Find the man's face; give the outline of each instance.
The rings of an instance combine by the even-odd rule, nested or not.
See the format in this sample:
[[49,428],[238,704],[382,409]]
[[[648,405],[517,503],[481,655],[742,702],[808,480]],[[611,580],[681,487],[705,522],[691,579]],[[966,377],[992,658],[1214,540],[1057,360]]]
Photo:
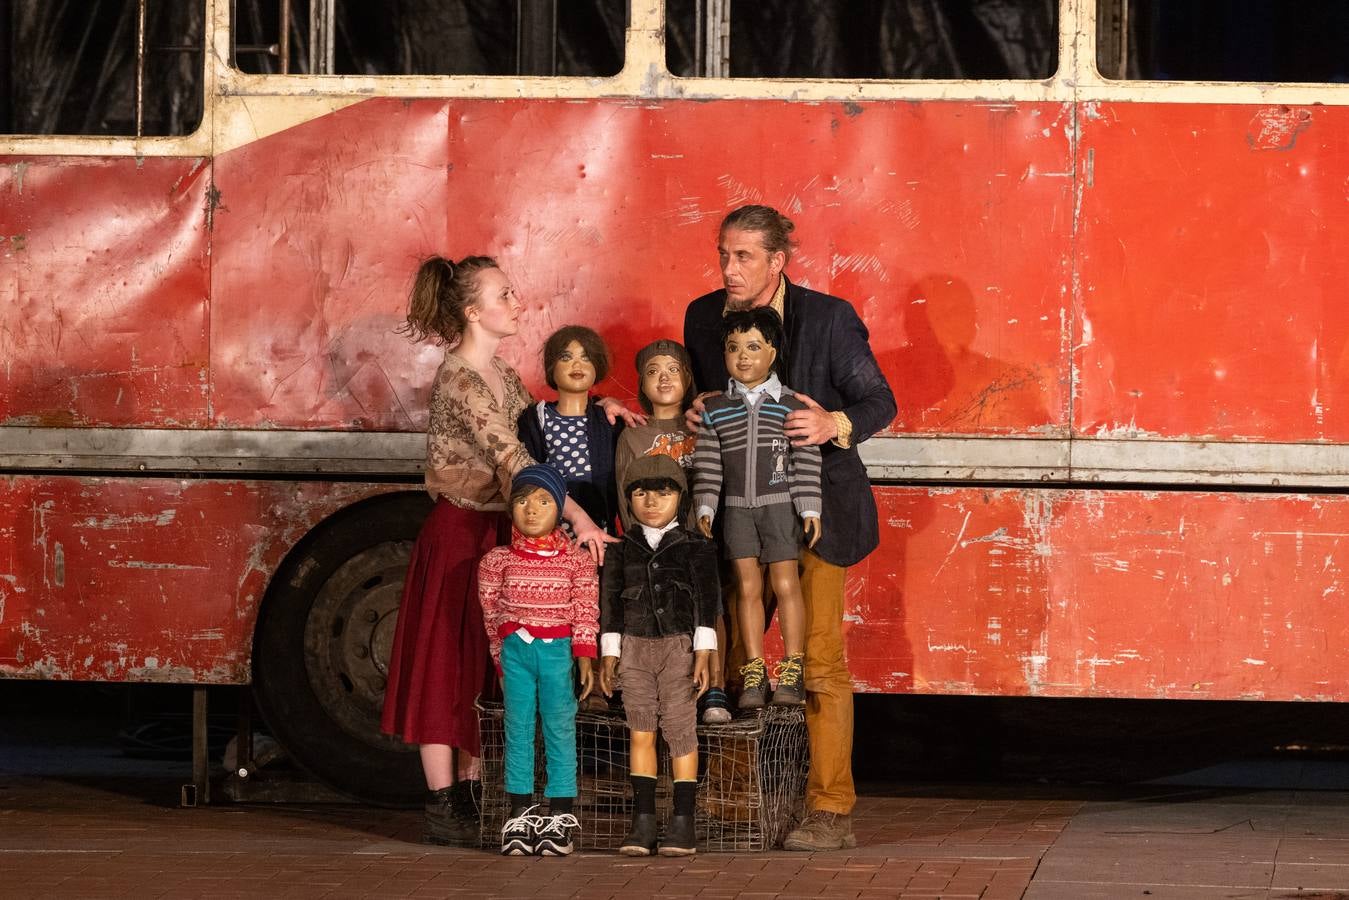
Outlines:
[[654,528],[662,528],[674,519],[678,511],[680,492],[674,489],[648,490],[637,486],[630,494],[630,506],[636,519],[642,524]]
[[727,372],[735,379],[748,387],[755,387],[767,379],[776,356],[776,349],[765,340],[757,327],[743,332],[734,332],[727,336],[724,347],[724,357]]
[[544,489],[536,487],[527,494],[514,500],[512,504],[511,514],[513,523],[518,530],[527,537],[536,538],[547,534],[553,530],[557,523],[559,511],[550,494]]
[[785,254],[780,251],[770,254],[764,247],[762,233],[727,227],[720,235],[718,247],[723,283],[727,293],[728,306],[734,309],[745,309],[768,304],[777,288],[786,259]]

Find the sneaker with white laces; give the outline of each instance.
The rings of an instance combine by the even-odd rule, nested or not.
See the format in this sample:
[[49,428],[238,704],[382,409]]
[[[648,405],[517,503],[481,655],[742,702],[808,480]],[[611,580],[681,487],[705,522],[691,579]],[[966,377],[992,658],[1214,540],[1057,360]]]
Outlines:
[[505,856],[527,856],[534,855],[536,851],[539,831],[544,821],[544,817],[532,814],[536,806],[530,806],[522,812],[506,820],[501,832],[501,854]]
[[536,833],[535,854],[541,856],[565,856],[571,854],[574,848],[573,834],[580,827],[578,819],[571,813],[560,813],[555,815],[539,817],[541,822]]

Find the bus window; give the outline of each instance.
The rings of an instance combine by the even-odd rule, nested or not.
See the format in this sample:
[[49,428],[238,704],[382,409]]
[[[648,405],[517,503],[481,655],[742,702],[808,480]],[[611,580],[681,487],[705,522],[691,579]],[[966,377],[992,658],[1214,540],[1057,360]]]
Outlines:
[[519,75],[609,76],[621,71],[627,19],[627,0],[520,0],[506,4],[497,0],[402,0],[374,3],[363,0],[234,0],[234,64],[241,71],[258,74],[451,75]]
[[1349,3],[1320,0],[1229,0],[1218,5],[1210,0],[1098,0],[1098,67],[1103,77],[1121,79],[1194,81],[1291,82],[1347,82],[1349,76]]
[[669,71],[683,77],[821,78],[833,79],[1045,79],[1057,69],[1058,0],[854,0],[762,0],[752,3],[727,0],[667,0],[666,48]]
[[126,136],[184,135],[195,131],[202,120],[205,13],[202,0],[108,0],[104,2],[54,3],[49,0],[9,0],[6,21],[0,20],[0,85],[0,120],[6,133]]

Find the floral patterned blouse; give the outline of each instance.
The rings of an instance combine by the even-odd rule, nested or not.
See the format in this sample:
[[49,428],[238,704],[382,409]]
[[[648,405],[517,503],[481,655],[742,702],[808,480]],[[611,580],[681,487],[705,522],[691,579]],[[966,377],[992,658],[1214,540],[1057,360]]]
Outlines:
[[496,356],[491,360],[504,386],[505,404],[498,403],[485,381],[473,367],[450,351],[437,372],[430,403],[425,476],[426,488],[433,498],[444,497],[454,505],[477,510],[505,510],[514,474],[533,461],[517,436],[516,423],[520,413],[534,402],[514,368]]

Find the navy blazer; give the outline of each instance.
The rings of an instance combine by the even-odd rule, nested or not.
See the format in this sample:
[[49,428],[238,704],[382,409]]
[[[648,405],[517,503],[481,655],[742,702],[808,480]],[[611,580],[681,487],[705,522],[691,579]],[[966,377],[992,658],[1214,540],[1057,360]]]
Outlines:
[[[809,396],[827,410],[845,412],[853,425],[852,444],[844,450],[831,443],[822,444],[823,535],[814,550],[823,560],[842,567],[858,563],[877,547],[879,540],[878,515],[868,477],[856,446],[886,427],[898,413],[895,398],[870,347],[868,330],[850,303],[845,300],[798,286],[789,280],[784,303],[784,345],[778,353],[778,371],[784,386]],[[725,369],[720,332],[726,293],[722,289],[692,300],[686,311],[683,341],[693,361],[695,383],[699,391],[725,391],[729,377]]]

